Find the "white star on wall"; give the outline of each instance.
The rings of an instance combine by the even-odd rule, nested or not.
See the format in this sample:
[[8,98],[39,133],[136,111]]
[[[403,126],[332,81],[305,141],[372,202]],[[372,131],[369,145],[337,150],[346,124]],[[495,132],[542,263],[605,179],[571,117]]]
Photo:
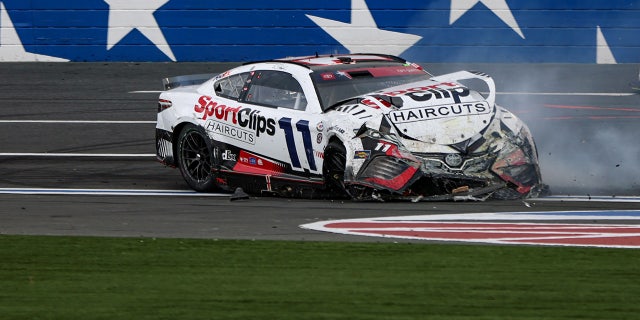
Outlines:
[[600,26],[597,26],[596,39],[597,46],[596,51],[596,64],[617,64],[616,60],[601,30]]
[[104,0],[109,6],[109,12],[107,46],[107,50],[109,50],[135,29],[139,31],[157,47],[162,52],[173,61],[177,61],[161,30],[153,14],[157,10],[170,0]]
[[56,57],[30,53],[26,51],[16,31],[13,23],[3,3],[0,1],[0,61],[11,61],[15,62],[22,61],[36,61],[59,62],[65,62],[69,60]]
[[346,23],[310,15],[305,15],[319,26],[343,46],[352,53],[360,53],[371,52],[394,55],[400,55],[423,37],[415,35],[383,30],[379,29],[373,17],[364,0],[352,0],[351,5],[351,23]]
[[489,9],[522,38],[524,39],[525,37],[505,0],[451,0],[450,21],[450,25],[456,21],[479,2],[485,5]]

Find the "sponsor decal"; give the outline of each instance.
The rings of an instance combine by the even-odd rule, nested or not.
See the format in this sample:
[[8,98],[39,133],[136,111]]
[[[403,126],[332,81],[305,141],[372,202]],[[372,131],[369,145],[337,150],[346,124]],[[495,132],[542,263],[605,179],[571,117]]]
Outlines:
[[254,129],[258,138],[262,132],[272,136],[275,134],[275,119],[269,118],[259,115],[260,111],[254,110],[250,108],[243,108],[238,113],[238,123],[241,127],[245,127],[250,129]]
[[369,150],[358,150],[354,152],[354,159],[368,159],[371,153],[371,151]]
[[409,93],[415,93],[426,92],[430,90],[435,90],[445,88],[452,88],[459,87],[459,85],[455,83],[451,82],[444,82],[428,86],[415,87],[402,90],[392,91],[383,93],[383,95],[392,96],[398,96],[403,95]]
[[197,113],[202,113],[201,119],[205,120],[210,117],[214,117],[219,120],[221,120],[235,124],[238,122],[237,117],[238,112],[241,108],[240,106],[236,107],[231,107],[212,101],[212,98],[209,96],[202,96],[198,99],[198,103],[194,107],[194,111]]
[[347,73],[343,71],[336,71],[336,73],[335,74],[339,76],[346,77],[344,78],[352,79],[352,77]]
[[434,90],[430,90],[426,92],[416,93],[411,92],[405,95],[409,97],[415,101],[428,101],[432,99],[441,99],[452,98],[456,104],[461,102],[460,97],[464,97],[468,96],[471,92],[466,88],[460,87],[458,88],[448,89]]
[[399,96],[404,95],[416,101],[428,101],[434,99],[453,99],[455,103],[460,103],[461,101],[460,97],[464,97],[469,96],[470,92],[468,88],[462,87],[455,83],[445,82],[428,86],[416,87],[403,90],[393,91],[384,93],[384,95],[391,96]]
[[216,76],[215,76],[213,80],[216,81],[220,79],[224,78],[230,75],[232,73],[229,71],[225,71],[225,72]]
[[375,101],[371,99],[365,99],[360,102],[360,103],[372,108],[376,109],[380,109],[380,105],[381,105],[388,108],[392,107],[392,104],[388,101],[385,100],[378,96],[374,96]]
[[329,72],[327,73],[322,73],[321,76],[322,80],[335,80],[336,78],[334,74]]
[[381,77],[400,76],[416,74],[421,74],[426,75],[425,72],[410,66],[405,65],[403,66],[379,67],[373,68],[359,68],[347,70],[343,71],[351,76],[362,73],[369,74],[374,77]]
[[380,107],[373,101],[369,99],[363,99],[360,103],[372,108],[376,109],[380,109]]
[[255,135],[253,132],[241,129],[237,127],[232,126],[220,121],[208,120],[205,125],[205,129],[210,132],[224,136],[230,138],[253,145],[255,144]]
[[232,151],[230,150],[225,150],[222,154],[222,159],[226,161],[233,161],[235,162],[237,158],[236,159],[236,154],[232,153]]
[[341,134],[345,134],[346,132],[346,130],[340,127],[336,126],[332,126],[327,129],[329,131],[335,131]]
[[241,150],[238,156],[239,160],[234,168],[235,171],[256,173],[265,174],[276,172],[284,172],[286,168],[286,164],[277,161],[273,161],[251,153],[243,150]]
[[275,124],[277,120],[260,115],[260,111],[250,108],[244,108],[240,106],[236,107],[231,107],[212,101],[211,96],[201,96],[194,108],[195,113],[202,113],[202,120],[205,120],[210,117],[235,125],[253,132],[257,138],[262,134],[274,135],[276,130]]
[[474,102],[472,103],[462,103],[416,108],[404,110],[393,111],[389,113],[391,120],[396,124],[438,119],[461,116],[487,114],[492,110],[486,102]]

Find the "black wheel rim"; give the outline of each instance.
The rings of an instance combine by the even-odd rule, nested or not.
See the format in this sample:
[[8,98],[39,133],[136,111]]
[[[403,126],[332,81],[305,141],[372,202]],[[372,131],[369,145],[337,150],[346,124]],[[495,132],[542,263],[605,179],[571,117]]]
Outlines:
[[204,137],[199,133],[194,131],[186,134],[183,138],[181,152],[181,158],[182,166],[188,175],[199,182],[207,180],[211,173],[212,164],[210,151]]

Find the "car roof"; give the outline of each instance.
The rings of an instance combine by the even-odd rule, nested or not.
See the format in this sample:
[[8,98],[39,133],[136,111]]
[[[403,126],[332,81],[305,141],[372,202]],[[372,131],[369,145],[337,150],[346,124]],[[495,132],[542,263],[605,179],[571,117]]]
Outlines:
[[295,57],[290,57],[271,60],[259,61],[246,63],[244,65],[268,62],[279,62],[296,64],[306,67],[315,71],[319,70],[334,69],[340,69],[343,67],[352,67],[355,65],[370,64],[390,64],[394,65],[407,63],[407,61],[401,58],[392,55],[376,54],[359,54],[343,54],[319,55]]

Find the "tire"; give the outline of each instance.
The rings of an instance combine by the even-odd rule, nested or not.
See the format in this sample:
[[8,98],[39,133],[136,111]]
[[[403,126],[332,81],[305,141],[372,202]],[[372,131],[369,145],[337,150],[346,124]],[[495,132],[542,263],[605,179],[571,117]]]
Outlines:
[[346,150],[343,144],[339,141],[334,140],[329,143],[325,149],[324,155],[323,174],[328,191],[342,195],[348,195],[348,192],[345,190],[344,179],[346,163]]
[[178,166],[184,179],[193,190],[200,192],[210,192],[216,190],[215,177],[212,172],[214,165],[213,149],[210,140],[204,131],[200,128],[189,124],[182,129],[178,137],[177,146]]

